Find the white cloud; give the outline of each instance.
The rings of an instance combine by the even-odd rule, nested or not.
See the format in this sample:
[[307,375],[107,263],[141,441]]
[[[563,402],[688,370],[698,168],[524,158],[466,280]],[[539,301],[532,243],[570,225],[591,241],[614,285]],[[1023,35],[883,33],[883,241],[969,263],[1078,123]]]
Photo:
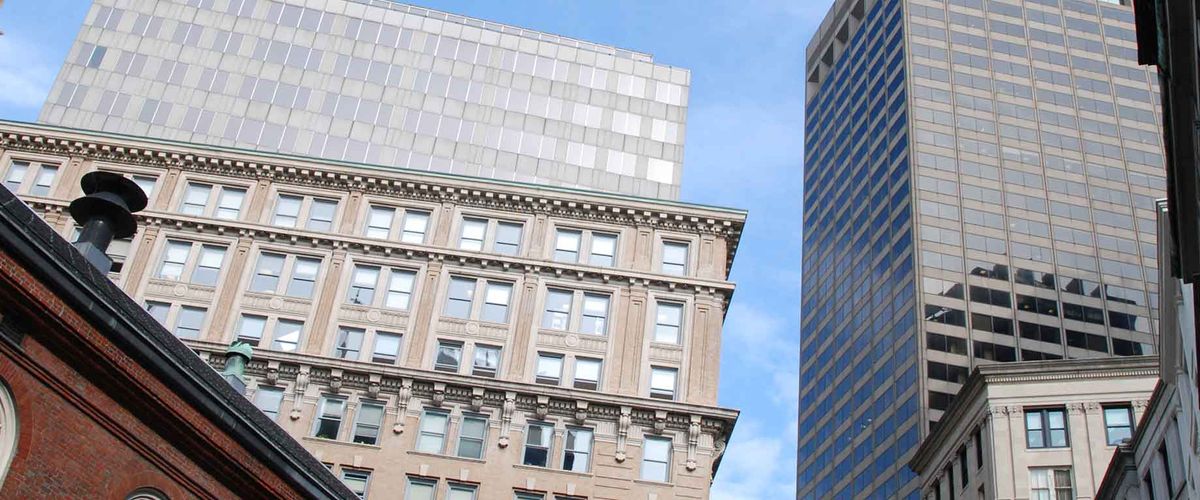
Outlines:
[[736,427],[728,450],[723,459],[718,477],[713,486],[710,497],[716,500],[753,500],[794,498],[795,493],[795,456],[791,454],[794,449],[790,443],[794,441],[795,419],[786,429],[767,429],[756,421],[745,419]]
[[8,33],[0,37],[0,104],[20,108],[39,109],[45,100],[56,75],[58,64],[35,44],[26,41],[15,34]]

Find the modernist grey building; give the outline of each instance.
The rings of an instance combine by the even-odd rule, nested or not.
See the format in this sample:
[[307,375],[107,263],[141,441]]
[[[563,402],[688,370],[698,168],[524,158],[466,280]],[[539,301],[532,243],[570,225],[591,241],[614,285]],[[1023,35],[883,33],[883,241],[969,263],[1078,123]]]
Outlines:
[[38,119],[49,124],[184,141],[534,183],[588,188],[655,198],[678,198],[690,72],[656,63],[650,55],[382,0],[332,0],[320,3],[295,0],[179,0],[152,2],[96,0]]
[[1165,193],[1164,168],[1153,76],[1138,65],[1131,7],[1107,0],[837,0],[808,48],[804,237],[798,485],[799,498],[917,498],[915,475],[904,464],[950,404],[973,366],[992,362],[1153,354],[1158,272],[1154,200]]

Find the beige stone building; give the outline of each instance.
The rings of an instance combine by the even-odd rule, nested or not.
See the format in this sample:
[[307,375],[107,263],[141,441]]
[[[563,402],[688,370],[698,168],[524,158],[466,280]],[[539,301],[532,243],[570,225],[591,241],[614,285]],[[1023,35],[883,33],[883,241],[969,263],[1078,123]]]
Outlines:
[[110,277],[214,366],[229,343],[239,339],[258,346],[248,370],[248,396],[364,497],[420,499],[705,498],[738,414],[716,405],[722,322],[734,287],[727,277],[746,215],[743,211],[593,192],[396,169],[0,121],[0,179],[68,238],[75,229],[64,209],[79,193],[79,177],[98,168],[128,174],[150,194],[137,236],[108,249],[117,263]]
[[1158,361],[1153,356],[1026,362],[979,365],[929,438],[925,439],[909,464],[920,476],[920,492],[925,500],[1008,499],[1062,500],[1094,497],[1117,445],[1132,437],[1158,379]]

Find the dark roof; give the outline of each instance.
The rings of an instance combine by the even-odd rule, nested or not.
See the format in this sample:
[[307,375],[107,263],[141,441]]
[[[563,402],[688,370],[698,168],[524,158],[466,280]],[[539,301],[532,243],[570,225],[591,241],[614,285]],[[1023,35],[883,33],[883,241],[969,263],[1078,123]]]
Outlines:
[[343,483],[296,441],[229,385],[224,379],[107,277],[87,262],[71,244],[59,235],[22,201],[0,185],[0,244],[2,248],[123,351],[245,448],[299,492],[314,498],[358,498]]

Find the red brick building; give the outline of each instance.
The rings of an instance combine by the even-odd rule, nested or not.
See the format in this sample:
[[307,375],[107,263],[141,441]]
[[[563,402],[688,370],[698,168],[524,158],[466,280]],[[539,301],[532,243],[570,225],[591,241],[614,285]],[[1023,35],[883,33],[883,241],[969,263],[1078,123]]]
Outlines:
[[9,191],[0,186],[0,498],[112,498],[116,499],[197,498],[354,498],[353,494],[330,472],[104,276]]

